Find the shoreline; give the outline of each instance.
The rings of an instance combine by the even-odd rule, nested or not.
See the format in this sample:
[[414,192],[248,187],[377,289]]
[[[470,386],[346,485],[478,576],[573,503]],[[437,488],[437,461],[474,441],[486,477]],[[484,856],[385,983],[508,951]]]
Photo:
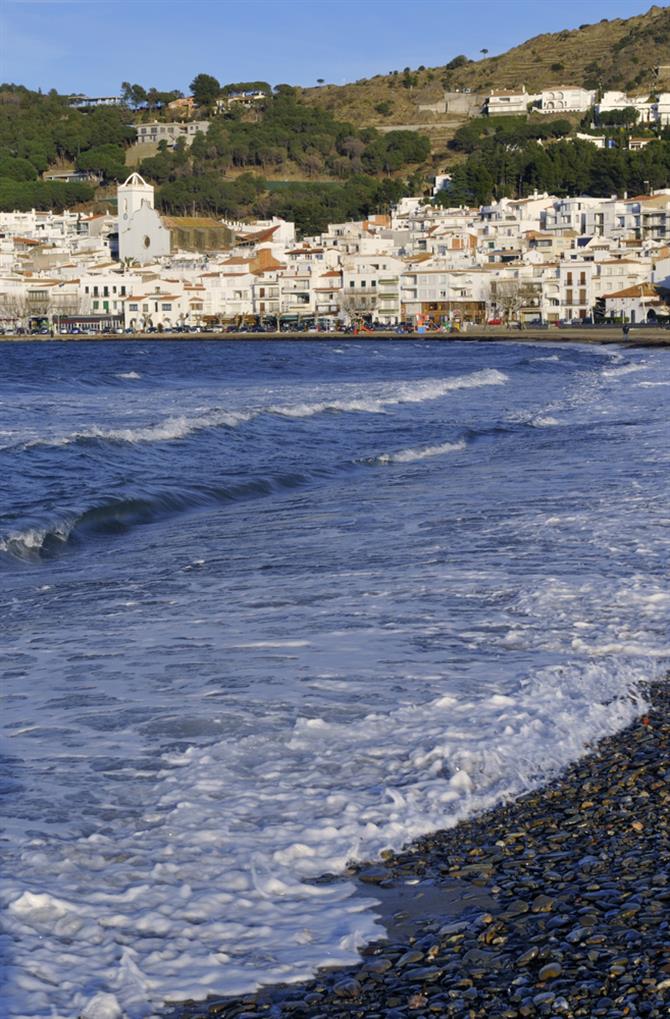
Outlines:
[[626,729],[605,739],[548,785],[445,830],[421,838],[399,853],[385,853],[381,862],[363,864],[351,871],[366,895],[380,898],[388,936],[362,948],[360,963],[350,968],[320,971],[307,983],[265,987],[249,995],[165,1006],[170,1019],[260,1019],[264,1016],[317,1019],[425,1019],[437,1015],[461,1019],[513,1019],[566,1016],[587,1019],[662,1018],[670,1001],[670,685],[667,679],[649,687],[650,710]]
[[319,342],[411,342],[420,341],[444,343],[464,342],[546,343],[560,345],[581,344],[604,345],[616,345],[628,348],[653,347],[670,347],[670,328],[633,328],[626,337],[620,328],[576,328],[566,328],[513,330],[477,328],[472,331],[453,333],[398,333],[393,330],[382,330],[356,334],[340,332],[271,332],[261,333],[241,332],[219,333],[151,333],[113,334],[109,333],[54,336],[30,335],[0,335],[0,343],[112,343],[135,342],[151,343],[174,342]]

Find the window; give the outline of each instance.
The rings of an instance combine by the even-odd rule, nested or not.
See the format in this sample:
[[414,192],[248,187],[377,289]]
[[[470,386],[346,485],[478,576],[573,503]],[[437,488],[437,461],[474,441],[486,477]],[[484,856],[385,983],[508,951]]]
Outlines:
[[566,282],[568,287],[572,286],[572,272],[568,272]]
[[162,304],[161,305],[161,310],[164,311],[171,311],[172,307],[171,303],[164,303]]
[[581,273],[580,271],[580,277],[579,282],[581,286],[585,285],[586,281],[586,273],[582,271]]
[[98,310],[99,306],[99,301],[95,300],[97,301],[93,301],[93,310]]
[[132,312],[137,312],[139,309],[139,305],[137,304],[129,304],[129,310]]
[[98,297],[99,295],[99,289],[97,285],[96,284],[93,288],[93,295],[94,297]]

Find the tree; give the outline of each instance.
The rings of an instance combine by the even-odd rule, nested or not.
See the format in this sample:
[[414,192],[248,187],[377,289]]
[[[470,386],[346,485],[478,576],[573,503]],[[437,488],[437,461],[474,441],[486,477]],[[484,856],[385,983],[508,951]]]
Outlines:
[[199,73],[190,84],[190,88],[194,99],[198,106],[207,107],[212,107],[221,92],[221,86],[218,80],[211,75],[203,73]]
[[324,84],[325,80],[326,79],[320,78],[317,79],[317,84],[321,85]]
[[128,82],[123,82],[121,86],[121,96],[126,105],[136,108],[144,105],[147,100],[147,92],[141,85]]
[[446,65],[444,69],[448,71],[455,70],[468,64],[470,61],[465,55],[461,54],[454,58],[448,63]]
[[606,111],[601,111],[599,115],[599,123],[615,126],[633,126],[637,121],[640,113],[633,107],[628,106],[622,109],[618,109]]
[[486,48],[482,48],[479,52],[485,56],[489,53],[489,50]]

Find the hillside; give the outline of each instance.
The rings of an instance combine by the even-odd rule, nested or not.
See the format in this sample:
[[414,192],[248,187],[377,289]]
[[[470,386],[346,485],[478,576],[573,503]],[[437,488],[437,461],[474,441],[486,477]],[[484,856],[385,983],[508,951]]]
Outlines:
[[466,113],[445,112],[445,91],[469,89],[474,94],[524,86],[531,92],[554,85],[573,84],[593,88],[639,91],[652,90],[657,84],[653,70],[658,64],[670,64],[670,7],[653,6],[647,13],[628,19],[607,19],[575,29],[537,36],[500,55],[472,61],[456,56],[446,65],[430,68],[406,69],[341,86],[329,85],[303,90],[302,97],[305,102],[325,107],[339,119],[349,120],[361,126],[375,126],[382,129],[400,126],[413,126],[429,133],[437,149],[466,118]]
[[[302,232],[317,233],[325,224],[385,210],[405,194],[429,193],[430,174],[447,169],[454,179],[446,200],[474,204],[507,195],[520,197],[539,187],[560,194],[578,191],[600,194],[628,188],[665,187],[670,181],[670,126],[649,135],[649,147],[637,154],[629,152],[625,131],[611,127],[609,152],[573,138],[584,114],[478,119],[484,97],[492,91],[525,86],[531,93],[552,85],[571,84],[600,89],[616,87],[647,95],[670,84],[656,78],[653,67],[670,63],[670,8],[663,6],[628,20],[617,19],[535,38],[499,56],[473,61],[459,55],[442,67],[403,70],[345,85],[308,89],[255,82],[223,85],[210,75],[198,75],[192,84],[196,118],[210,122],[187,143],[180,138],[174,148],[136,142],[136,121],[175,120],[169,103],[174,94],[127,83],[122,84],[123,104],[78,110],[53,90],[46,95],[15,85],[0,85],[0,210],[62,208],[110,202],[116,182],[124,179],[131,164],[156,186],[158,206],[171,215],[200,213],[231,218],[281,216],[295,220]],[[261,87],[260,103],[216,106],[222,95],[246,95],[248,86]],[[75,170],[76,181],[49,180],[49,175]]]

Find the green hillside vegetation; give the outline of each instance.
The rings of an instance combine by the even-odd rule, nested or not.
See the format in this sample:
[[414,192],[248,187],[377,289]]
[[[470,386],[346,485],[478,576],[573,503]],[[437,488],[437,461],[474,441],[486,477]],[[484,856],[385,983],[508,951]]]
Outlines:
[[580,139],[562,140],[546,145],[522,139],[516,145],[510,142],[509,135],[495,135],[483,139],[467,158],[453,170],[451,189],[435,200],[447,205],[478,205],[504,197],[522,198],[536,191],[546,191],[560,196],[585,194],[604,196],[627,191],[631,194],[644,193],[650,189],[670,186],[670,129],[666,129],[661,136],[639,151],[630,151],[622,146],[624,137],[614,138],[621,145],[613,149],[599,149],[589,142]]
[[131,113],[124,108],[102,107],[86,113],[69,107],[67,99],[53,91],[46,95],[33,92],[21,86],[0,84],[0,210],[52,209],[59,211],[93,198],[96,189],[87,184],[69,184],[39,180],[41,174],[49,168],[67,164],[81,170],[97,170],[117,181],[125,175],[125,148],[135,139],[135,132],[130,125]]
[[[412,177],[411,171],[425,162],[431,152],[429,140],[417,132],[397,131],[383,135],[372,129],[358,130],[351,124],[338,121],[325,111],[308,107],[298,101],[293,90],[285,86],[274,97],[269,96],[263,112],[250,121],[235,113],[212,118],[207,134],[197,134],[190,148],[180,142],[172,152],[164,145],[156,156],[144,160],[138,167],[143,176],[159,184],[157,206],[171,213],[190,212],[195,208],[207,213],[238,217],[247,214],[278,215],[294,219],[303,233],[323,230],[330,221],[361,217],[384,208],[423,182]],[[274,187],[261,176],[269,171],[289,175],[296,172],[308,179]],[[244,172],[234,180],[226,179],[226,174]]]
[[[408,68],[345,86],[304,89],[258,81],[221,84],[212,74],[200,73],[191,84],[199,119],[209,119],[209,131],[196,135],[190,148],[181,139],[172,151],[162,142],[157,153],[145,159],[135,147],[133,122],[189,116],[183,108],[177,115],[166,106],[182,93],[122,82],[123,106],[76,110],[53,90],[47,96],[16,85],[0,85],[0,209],[60,209],[109,199],[133,160],[143,175],[157,186],[157,206],[170,214],[200,213],[237,218],[279,216],[293,219],[302,232],[316,233],[332,222],[386,210],[403,195],[427,193],[430,172],[450,170],[454,186],[439,202],[476,204],[505,196],[521,197],[537,189],[562,194],[638,191],[670,185],[670,131],[664,130],[641,152],[627,150],[627,133],[652,133],[636,127],[634,110],[616,111],[599,125],[617,147],[604,150],[571,137],[577,128],[592,134],[591,115],[569,114],[557,119],[534,115],[495,119],[442,112],[446,88],[476,113],[479,101],[473,93],[524,85],[531,91],[559,83],[652,92],[656,86],[651,67],[670,61],[670,8],[653,7],[648,13],[628,20],[616,19],[532,39],[507,53],[474,61],[460,54],[439,68]],[[56,183],[41,179],[46,170],[73,170],[96,173],[102,185]]]

